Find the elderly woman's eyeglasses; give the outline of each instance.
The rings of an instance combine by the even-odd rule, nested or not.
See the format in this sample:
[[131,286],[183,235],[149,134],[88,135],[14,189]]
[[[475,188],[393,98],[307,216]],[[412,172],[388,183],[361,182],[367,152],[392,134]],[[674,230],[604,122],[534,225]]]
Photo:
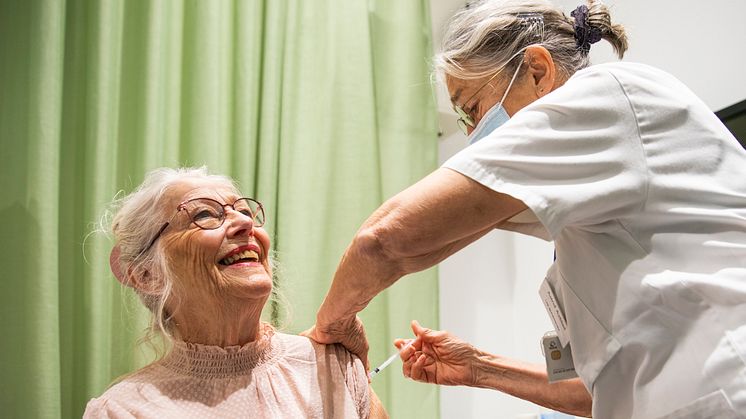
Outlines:
[[466,135],[468,135],[468,127],[474,128],[476,125],[474,120],[472,116],[464,110],[462,106],[464,106],[470,102],[479,92],[493,80],[494,80],[496,76],[502,72],[502,67],[488,80],[473,93],[463,104],[464,105],[453,104],[453,108],[459,117],[457,123],[462,132]]
[[219,228],[224,222],[226,217],[225,212],[225,207],[229,207],[238,212],[252,219],[255,227],[259,227],[263,225],[265,221],[265,216],[263,206],[261,203],[251,198],[242,197],[237,199],[231,204],[224,204],[209,198],[196,198],[185,201],[178,205],[177,211],[171,219],[162,226],[153,238],[140,254],[147,252],[154,244],[176,215],[181,211],[185,211],[190,218],[191,222],[203,230],[210,230]]

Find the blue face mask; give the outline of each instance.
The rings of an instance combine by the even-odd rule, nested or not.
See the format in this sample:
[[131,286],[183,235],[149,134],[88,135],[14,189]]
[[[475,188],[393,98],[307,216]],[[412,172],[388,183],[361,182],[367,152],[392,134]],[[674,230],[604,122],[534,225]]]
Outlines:
[[500,102],[498,103],[488,110],[479,122],[468,138],[468,144],[470,145],[475,143],[501,126],[508,121],[510,117],[502,105],[519,71],[522,64],[522,60],[512,78]]
[[482,118],[473,132],[469,135],[468,140],[469,145],[473,144],[492,132],[501,126],[510,119],[510,117],[502,105],[502,103],[498,103],[489,110]]

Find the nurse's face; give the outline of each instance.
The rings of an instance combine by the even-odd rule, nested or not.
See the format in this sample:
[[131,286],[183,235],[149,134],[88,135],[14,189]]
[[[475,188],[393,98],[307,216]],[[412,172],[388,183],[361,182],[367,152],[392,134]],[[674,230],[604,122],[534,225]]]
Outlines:
[[[453,104],[460,106],[474,120],[474,127],[467,125],[467,133],[470,134],[489,110],[498,103],[505,93],[515,68],[503,75],[499,75],[490,81],[491,75],[479,79],[465,80],[447,76],[446,83]],[[510,116],[535,100],[539,96],[531,96],[525,88],[523,77],[526,73],[521,71],[511,87],[502,105]],[[469,100],[465,103],[461,102]]]
[[[520,70],[502,105],[511,117],[521,109],[560,86],[564,83],[565,79],[556,72],[553,60],[547,50],[539,45],[527,48],[523,56]],[[486,113],[501,100],[516,69],[512,67],[504,70],[490,81],[494,73],[479,79],[467,80],[446,76],[446,83],[452,103],[460,106],[474,121],[474,127],[467,126],[467,132],[470,134]],[[515,64],[519,63],[516,58]]]
[[[263,228],[256,226],[252,217],[225,205],[223,209],[225,218],[221,226],[213,229],[202,229],[194,223],[195,216],[199,220],[200,214],[193,210],[191,215],[185,210],[178,211],[161,239],[164,243],[164,249],[170,268],[174,275],[174,292],[184,304],[219,304],[228,298],[237,298],[260,305],[264,304],[272,289],[271,268],[267,257],[270,247],[269,236]],[[242,196],[231,186],[218,181],[199,179],[188,179],[171,189],[163,207],[167,214],[175,212],[181,203],[197,198],[209,198],[221,204],[232,204]]]

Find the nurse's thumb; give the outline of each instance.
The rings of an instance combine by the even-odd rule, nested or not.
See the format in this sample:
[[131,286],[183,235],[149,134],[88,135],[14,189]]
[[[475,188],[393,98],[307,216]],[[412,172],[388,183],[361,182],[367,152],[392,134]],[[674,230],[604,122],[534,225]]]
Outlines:
[[417,320],[413,320],[411,324],[412,329],[414,333],[417,337],[424,337],[429,335],[433,333],[431,329],[422,327]]

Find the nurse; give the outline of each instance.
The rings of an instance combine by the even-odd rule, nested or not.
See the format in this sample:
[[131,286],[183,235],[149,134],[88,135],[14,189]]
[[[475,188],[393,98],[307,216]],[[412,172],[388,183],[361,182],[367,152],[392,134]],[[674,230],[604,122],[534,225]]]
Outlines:
[[628,46],[623,27],[612,23],[605,5],[591,0],[568,15],[542,0],[494,1],[472,4],[452,19],[436,64],[445,79],[455,109],[472,143],[434,172],[384,203],[361,227],[342,258],[311,335],[321,343],[339,342],[366,359],[367,345],[357,314],[379,293],[406,274],[431,267],[497,227],[555,241],[557,259],[548,271],[542,291],[557,301],[558,334],[572,354],[580,380],[548,384],[546,372],[540,368],[481,352],[445,333],[414,327],[418,341],[405,354],[405,374],[424,382],[495,388],[558,409],[600,418],[743,418],[746,406],[746,153],[706,105],[678,80],[663,71],[641,64],[617,63],[589,66],[588,52],[592,44],[603,38],[622,56]]

